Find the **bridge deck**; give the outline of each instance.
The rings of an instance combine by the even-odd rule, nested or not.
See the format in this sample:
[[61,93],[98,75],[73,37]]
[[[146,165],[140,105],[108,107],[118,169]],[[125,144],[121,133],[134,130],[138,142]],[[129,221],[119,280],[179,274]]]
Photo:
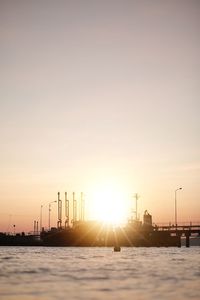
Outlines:
[[200,226],[199,224],[195,224],[193,225],[179,225],[175,226],[171,225],[165,226],[153,226],[153,230],[156,231],[170,231],[170,233],[188,234],[196,233],[200,235]]

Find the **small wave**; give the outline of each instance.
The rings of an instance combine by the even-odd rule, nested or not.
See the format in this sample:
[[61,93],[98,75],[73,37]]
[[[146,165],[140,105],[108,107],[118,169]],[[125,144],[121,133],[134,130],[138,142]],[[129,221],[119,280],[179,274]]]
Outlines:
[[170,260],[175,261],[180,261],[181,262],[186,260],[183,258],[173,258]]
[[7,273],[0,273],[0,277],[4,278],[8,278],[9,276],[9,274]]
[[176,277],[172,276],[163,276],[165,277],[160,277],[160,280],[165,281],[176,281],[177,283],[178,279]]
[[91,257],[94,258],[101,258],[105,256],[100,255],[95,255]]
[[50,272],[50,269],[48,268],[40,267],[38,270],[38,271],[45,272],[45,273]]
[[39,273],[35,270],[24,270],[26,271],[22,271],[22,273],[27,274],[34,274]]
[[75,258],[84,260],[89,259],[87,257],[83,256],[78,256]]
[[110,278],[107,276],[86,276],[79,279],[84,280],[91,281],[102,280],[106,280]]
[[101,288],[99,289],[98,290],[98,291],[109,292],[111,292],[113,290],[109,288]]
[[15,274],[36,274],[39,272],[35,270],[17,270],[19,271],[15,271]]

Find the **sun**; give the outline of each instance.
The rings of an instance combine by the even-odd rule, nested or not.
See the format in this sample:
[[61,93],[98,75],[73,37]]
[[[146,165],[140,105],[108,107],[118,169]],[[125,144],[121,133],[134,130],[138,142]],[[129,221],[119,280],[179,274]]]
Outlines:
[[107,224],[111,224],[116,226],[126,222],[128,218],[129,208],[128,202],[126,198],[126,195],[122,188],[121,189],[117,183],[110,182],[106,182],[108,183],[99,184],[94,187],[91,193],[90,198],[91,196],[91,202],[90,200],[92,218],[96,220]]

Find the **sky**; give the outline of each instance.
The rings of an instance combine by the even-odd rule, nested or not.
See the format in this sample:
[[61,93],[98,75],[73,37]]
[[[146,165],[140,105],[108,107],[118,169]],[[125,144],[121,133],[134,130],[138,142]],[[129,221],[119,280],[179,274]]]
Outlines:
[[[15,223],[17,231],[32,230],[34,220],[39,220],[43,204],[43,225],[48,226],[48,204],[57,199],[58,190],[63,200],[65,190],[72,200],[72,191],[76,191],[78,200],[80,192],[85,192],[86,210],[86,218],[92,219],[90,191],[100,192],[107,186],[112,186],[118,192],[124,191],[124,203],[130,202],[134,206],[133,193],[139,193],[138,210],[141,219],[146,208],[153,217],[153,223],[174,222],[175,189],[182,187],[177,193],[178,222],[200,221],[200,95],[200,1],[196,0],[140,0],[100,0],[60,0],[56,1],[48,0],[0,0],[0,231],[10,231]],[[55,202],[52,206],[52,225],[56,226],[57,208]]]

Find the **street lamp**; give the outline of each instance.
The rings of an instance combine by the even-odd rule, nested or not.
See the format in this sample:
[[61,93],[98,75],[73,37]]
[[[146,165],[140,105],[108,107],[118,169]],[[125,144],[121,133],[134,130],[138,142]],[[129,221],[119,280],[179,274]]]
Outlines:
[[41,205],[40,208],[40,232],[42,232],[42,213],[43,205]]
[[51,209],[51,205],[52,203],[56,203],[57,201],[56,200],[49,203],[49,231],[51,229],[50,225],[50,221]]
[[182,190],[182,187],[181,187],[175,190],[175,225],[177,229],[177,198],[176,194],[178,190]]
[[16,225],[14,223],[13,228],[13,233],[15,236],[15,229]]

